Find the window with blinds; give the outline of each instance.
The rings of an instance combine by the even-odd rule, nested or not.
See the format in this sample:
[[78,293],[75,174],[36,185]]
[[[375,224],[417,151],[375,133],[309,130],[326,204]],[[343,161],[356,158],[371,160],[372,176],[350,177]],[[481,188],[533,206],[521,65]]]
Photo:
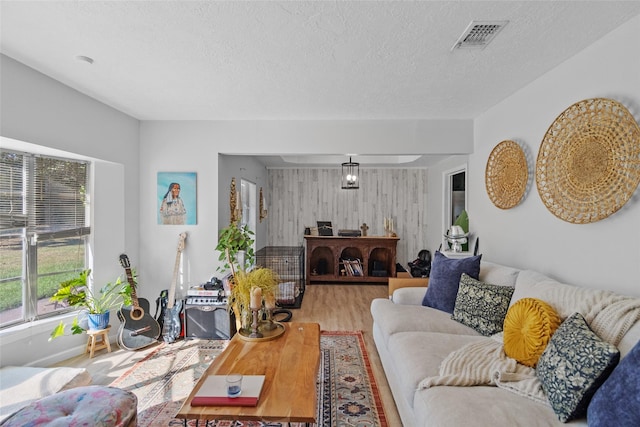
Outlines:
[[0,258],[0,327],[27,321],[54,314],[67,308],[50,302],[49,298],[57,290],[59,283],[74,276],[86,266],[86,247],[90,233],[88,193],[89,162],[4,150],[0,150]]

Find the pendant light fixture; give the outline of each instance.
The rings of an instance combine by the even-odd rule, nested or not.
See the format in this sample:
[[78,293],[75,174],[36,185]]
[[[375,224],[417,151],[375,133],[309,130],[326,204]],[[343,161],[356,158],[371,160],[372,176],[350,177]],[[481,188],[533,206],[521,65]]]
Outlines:
[[358,189],[360,180],[359,167],[359,163],[352,161],[351,156],[348,162],[342,163],[341,188],[344,189]]

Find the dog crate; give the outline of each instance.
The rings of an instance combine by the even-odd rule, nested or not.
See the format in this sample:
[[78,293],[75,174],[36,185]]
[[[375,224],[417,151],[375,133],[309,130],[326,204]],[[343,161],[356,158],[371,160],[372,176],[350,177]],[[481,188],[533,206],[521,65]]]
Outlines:
[[304,292],[305,283],[304,250],[303,246],[267,246],[256,252],[255,261],[257,266],[271,269],[279,276],[280,281],[276,295],[276,302],[279,307],[288,308],[300,308]]

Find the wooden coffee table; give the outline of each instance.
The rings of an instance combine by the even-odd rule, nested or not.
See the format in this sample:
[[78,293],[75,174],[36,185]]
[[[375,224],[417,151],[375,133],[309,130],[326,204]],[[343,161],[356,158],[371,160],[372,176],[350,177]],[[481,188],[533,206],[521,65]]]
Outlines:
[[[293,323],[284,323],[285,332],[276,339],[265,341],[245,341],[236,334],[231,340],[228,346],[213,362],[200,379],[176,415],[177,418],[186,419],[215,420],[242,420],[315,423],[317,411],[317,380],[320,357],[320,326],[316,323]],[[226,406],[205,406],[191,407],[191,401],[208,375],[225,375],[232,372],[237,372],[246,375],[265,375],[265,380],[258,404],[254,407]]]

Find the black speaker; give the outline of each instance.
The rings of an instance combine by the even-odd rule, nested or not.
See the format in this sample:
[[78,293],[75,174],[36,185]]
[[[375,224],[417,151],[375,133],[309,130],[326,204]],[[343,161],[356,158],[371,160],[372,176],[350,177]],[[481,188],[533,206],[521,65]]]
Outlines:
[[231,318],[226,305],[208,305],[194,304],[196,305],[185,304],[185,339],[192,339],[196,338],[207,339],[229,339],[236,333],[235,320]]

